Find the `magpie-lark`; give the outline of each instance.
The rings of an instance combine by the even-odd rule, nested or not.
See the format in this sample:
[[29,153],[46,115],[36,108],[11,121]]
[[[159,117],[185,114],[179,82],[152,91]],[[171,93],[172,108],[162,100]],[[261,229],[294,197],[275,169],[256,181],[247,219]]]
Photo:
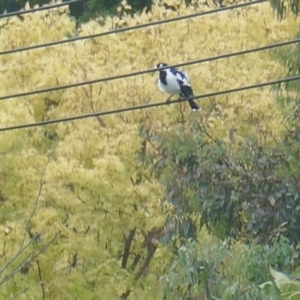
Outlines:
[[[172,95],[166,100],[168,101],[174,94],[179,95],[183,98],[188,98],[194,96],[192,88],[189,79],[188,75],[184,72],[182,72],[174,68],[169,67],[159,71],[158,87],[162,91]],[[202,110],[192,99],[188,100],[188,101],[193,111],[197,111]],[[168,65],[164,63],[160,63],[156,65],[156,68],[168,67]]]

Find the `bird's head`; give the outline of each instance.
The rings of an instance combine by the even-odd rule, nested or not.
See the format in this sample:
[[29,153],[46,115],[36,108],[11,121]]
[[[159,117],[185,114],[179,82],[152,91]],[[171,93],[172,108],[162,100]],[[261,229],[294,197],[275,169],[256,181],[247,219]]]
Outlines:
[[160,68],[166,67],[169,66],[165,63],[158,63],[155,68],[159,69]]

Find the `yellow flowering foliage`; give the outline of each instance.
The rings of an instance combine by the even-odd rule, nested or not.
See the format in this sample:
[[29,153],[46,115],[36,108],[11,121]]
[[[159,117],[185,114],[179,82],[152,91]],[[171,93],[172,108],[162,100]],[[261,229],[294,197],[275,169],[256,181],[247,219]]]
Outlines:
[[[148,253],[144,240],[145,233],[162,227],[167,217],[167,208],[162,210],[163,188],[142,165],[143,141],[139,134],[139,127],[143,125],[155,131],[163,131],[183,121],[193,122],[204,117],[211,126],[211,133],[215,138],[227,139],[229,129],[237,128],[240,136],[262,127],[279,135],[283,128],[280,123],[283,114],[275,104],[275,97],[270,87],[200,100],[203,112],[192,115],[186,103],[124,113],[98,118],[92,118],[46,126],[4,132],[0,133],[0,204],[0,238],[5,249],[0,254],[2,267],[17,253],[24,235],[29,227],[31,233],[41,233],[41,242],[33,247],[40,248],[60,230],[57,240],[39,257],[40,273],[37,264],[32,262],[26,275],[17,275],[0,290],[1,298],[6,298],[29,286],[27,293],[20,295],[19,299],[40,299],[43,291],[48,299],[116,299],[130,290],[130,299],[156,299],[160,298],[159,279],[170,259],[168,251],[163,245],[159,245],[154,257],[143,275],[143,284],[138,284],[130,267],[136,257],[140,256],[139,267]],[[279,23],[268,2],[235,10],[94,38],[0,56],[0,96],[4,96],[51,87],[81,82],[148,69],[160,62],[175,64],[261,46],[293,38],[300,21],[289,15]],[[157,72],[139,76],[0,101],[0,127],[24,124],[164,101],[167,97],[156,88]],[[194,13],[208,8],[200,3],[186,8],[182,1],[168,1],[167,5],[176,5],[177,11],[168,10],[158,2],[154,4],[151,12],[133,16],[126,15],[88,22],[78,29],[70,17],[66,7],[24,15],[0,20],[0,51],[109,31],[115,29]],[[186,67],[196,95],[277,79],[285,73],[266,51]],[[126,268],[121,268],[124,241],[132,230],[136,230]],[[12,270],[12,264],[2,276]],[[51,158],[57,139],[58,143]],[[76,255],[76,265],[72,266]]]

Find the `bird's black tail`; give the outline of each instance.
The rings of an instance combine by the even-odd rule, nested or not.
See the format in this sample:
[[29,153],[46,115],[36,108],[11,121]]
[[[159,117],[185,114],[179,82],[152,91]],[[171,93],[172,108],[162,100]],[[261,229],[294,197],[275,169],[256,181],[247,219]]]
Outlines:
[[[194,96],[193,91],[191,87],[192,86],[185,85],[181,85],[181,92],[182,92],[181,96],[183,96],[185,98],[193,97]],[[192,100],[188,100],[189,103],[193,111],[200,111],[201,109],[194,101],[194,100],[190,99]]]
[[202,109],[193,101],[195,100],[188,100],[189,103],[193,111],[199,111]]

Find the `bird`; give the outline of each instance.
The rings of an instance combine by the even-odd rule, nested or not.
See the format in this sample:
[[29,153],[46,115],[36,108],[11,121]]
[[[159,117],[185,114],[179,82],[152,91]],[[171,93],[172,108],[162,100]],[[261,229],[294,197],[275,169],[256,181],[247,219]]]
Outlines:
[[[165,92],[172,95],[166,100],[169,102],[171,97],[176,94],[180,96],[179,99],[184,98],[189,98],[194,96],[192,87],[191,86],[188,75],[186,73],[170,67],[165,63],[158,63],[156,66],[157,69],[163,68],[165,69],[159,70],[159,78],[157,83],[158,87],[161,91]],[[189,105],[193,111],[200,111],[201,109],[192,99],[188,99]]]

